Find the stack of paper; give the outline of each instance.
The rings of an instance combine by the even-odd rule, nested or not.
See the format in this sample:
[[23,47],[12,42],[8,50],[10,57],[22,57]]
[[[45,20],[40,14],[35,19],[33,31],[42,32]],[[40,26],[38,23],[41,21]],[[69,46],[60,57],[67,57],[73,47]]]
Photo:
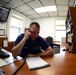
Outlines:
[[12,58],[14,57],[8,58],[4,59],[6,60],[0,59],[0,67],[10,64],[12,64],[14,62],[22,59],[22,57],[18,56],[16,57],[18,58]]
[[0,67],[7,65],[8,63],[7,64],[4,60],[0,59]]
[[27,58],[26,61],[30,70],[32,70],[42,68],[50,66],[50,64],[44,61],[42,58],[38,57],[29,57],[31,58]]

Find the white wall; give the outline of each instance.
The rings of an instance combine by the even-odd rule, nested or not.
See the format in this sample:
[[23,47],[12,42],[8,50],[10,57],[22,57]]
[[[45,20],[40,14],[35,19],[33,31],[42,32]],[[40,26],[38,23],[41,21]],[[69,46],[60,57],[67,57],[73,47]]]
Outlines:
[[34,21],[39,23],[41,28],[40,30],[40,34],[38,34],[44,38],[46,38],[48,36],[52,36],[54,39],[55,41],[55,20],[60,19],[66,19],[63,17],[57,17],[53,18],[47,18],[37,19],[33,20],[34,23]]
[[43,19],[38,19],[32,20],[39,23],[41,28],[40,30],[40,34],[38,34],[44,38],[46,38],[48,36],[52,36],[54,39],[54,30],[55,32],[54,28],[55,30],[54,18],[41,18]]
[[29,28],[29,26],[32,21],[32,20],[27,17],[26,16],[25,24],[24,25],[24,29],[25,27]]

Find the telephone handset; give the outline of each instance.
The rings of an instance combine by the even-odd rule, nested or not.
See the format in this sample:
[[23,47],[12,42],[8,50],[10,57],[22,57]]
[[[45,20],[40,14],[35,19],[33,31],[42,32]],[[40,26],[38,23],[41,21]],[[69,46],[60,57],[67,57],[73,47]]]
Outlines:
[[29,30],[29,28],[25,28],[25,32],[27,30]]
[[28,30],[31,32],[30,28],[25,28],[25,33],[27,29]]

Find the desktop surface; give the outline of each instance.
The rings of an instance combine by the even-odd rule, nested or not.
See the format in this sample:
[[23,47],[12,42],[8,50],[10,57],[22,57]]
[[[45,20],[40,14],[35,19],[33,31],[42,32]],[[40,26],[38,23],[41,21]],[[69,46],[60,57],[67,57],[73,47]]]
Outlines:
[[[25,61],[25,65],[18,71],[16,75],[76,75],[76,54],[70,53],[63,51],[65,52],[61,51],[63,52],[56,54],[52,57],[50,56],[46,57],[42,57],[42,59],[46,61],[46,62],[51,64],[51,66],[49,67],[44,68],[36,70],[31,70],[33,71],[29,70],[27,63]],[[18,67],[22,64],[24,60],[22,59],[23,60],[19,60],[9,65],[2,67],[3,71],[7,74],[5,75],[12,75]],[[7,61],[10,61],[11,59],[11,58],[10,56],[9,58],[10,60]],[[5,58],[4,60],[6,61]]]

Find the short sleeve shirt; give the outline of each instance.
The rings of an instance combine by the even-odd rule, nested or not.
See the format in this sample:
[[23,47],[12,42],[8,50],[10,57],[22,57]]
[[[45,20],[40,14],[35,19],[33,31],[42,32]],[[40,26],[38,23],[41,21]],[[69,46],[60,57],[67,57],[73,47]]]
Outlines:
[[[38,36],[35,40],[33,40],[29,37],[27,41],[25,43],[19,55],[23,57],[24,57],[28,54],[36,54],[41,52],[40,48],[41,46],[41,49],[46,50],[49,46],[49,44],[45,41],[44,40],[42,37]],[[22,34],[18,36],[14,44],[15,47],[22,39],[23,39],[24,35],[25,34]]]

